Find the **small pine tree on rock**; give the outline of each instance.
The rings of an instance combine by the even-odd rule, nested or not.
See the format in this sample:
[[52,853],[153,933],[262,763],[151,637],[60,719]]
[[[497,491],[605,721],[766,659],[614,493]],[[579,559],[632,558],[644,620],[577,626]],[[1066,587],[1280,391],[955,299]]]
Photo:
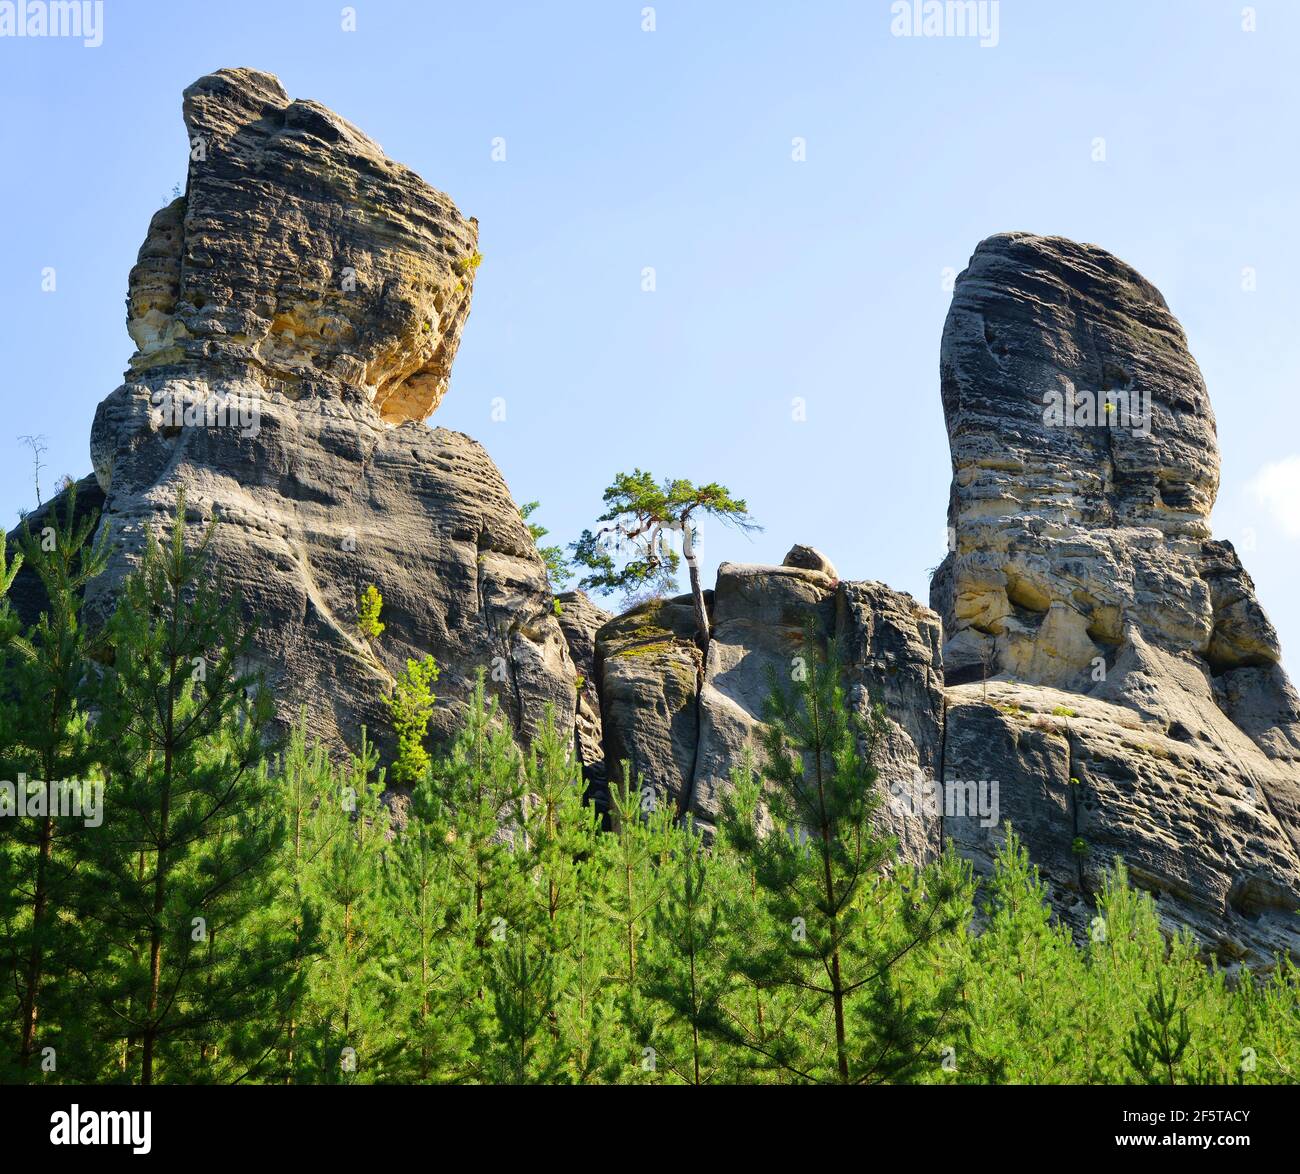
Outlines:
[[658,483],[651,474],[636,468],[632,474],[620,473],[602,495],[608,509],[596,521],[606,523],[595,531],[586,530],[572,547],[575,561],[589,570],[579,586],[607,593],[621,590],[630,600],[646,594],[660,594],[675,587],[680,560],[668,537],[675,532],[682,535],[682,556],[687,561],[699,642],[707,646],[711,629],[703,593],[697,549],[699,519],[707,515],[746,532],[760,529],[748,513],[747,503],[716,482],[698,486],[687,480],[667,478]]
[[379,639],[387,627],[381,619],[383,604],[382,595],[373,583],[365,588],[360,597],[358,607],[357,629],[362,638],[371,643]]

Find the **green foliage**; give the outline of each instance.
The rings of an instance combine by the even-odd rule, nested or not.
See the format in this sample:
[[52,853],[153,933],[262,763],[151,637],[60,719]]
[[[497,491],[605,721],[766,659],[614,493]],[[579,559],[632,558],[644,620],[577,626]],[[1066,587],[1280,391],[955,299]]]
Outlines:
[[380,619],[383,606],[382,596],[375,584],[369,584],[361,594],[358,605],[357,630],[363,639],[372,642],[378,639],[385,630],[386,626]]
[[1132,888],[1122,863],[1107,875],[1085,946],[1076,945],[1068,928],[1053,920],[1045,889],[1018,838],[1010,832],[998,856],[982,907],[987,922],[979,934],[968,934],[955,945],[946,965],[964,971],[962,1032],[953,1079],[976,1082],[1114,1084],[1140,1082],[1291,1083],[1300,1071],[1300,989],[1294,964],[1282,958],[1266,981],[1243,975],[1236,982],[1201,960],[1195,943],[1186,934],[1166,939],[1151,897]]
[[304,716],[279,754],[265,736],[265,704],[241,669],[250,645],[236,600],[207,572],[211,527],[188,547],[181,501],[168,542],[151,539],[103,639],[88,639],[80,622],[80,592],[103,558],[70,506],[23,548],[51,603],[40,622],[24,630],[2,601],[15,569],[0,543],[0,775],[104,781],[103,823],[0,818],[0,954],[8,1000],[0,1079],[50,1082],[541,1083],[1295,1083],[1300,1077],[1300,973],[1284,958],[1268,976],[1228,975],[1205,963],[1189,935],[1165,936],[1151,898],[1131,887],[1121,862],[1106,876],[1086,935],[1055,920],[1040,878],[1011,828],[981,889],[950,855],[922,869],[907,867],[878,828],[876,767],[882,714],[850,705],[833,649],[807,648],[787,683],[773,680],[761,771],[748,757],[735,766],[712,839],[626,766],[611,790],[607,830],[585,795],[571,733],[546,710],[522,752],[482,673],[449,745],[426,747],[437,671],[431,660],[410,662],[394,697],[396,794],[363,730],[356,751],[333,756],[311,740]]
[[939,1061],[938,1038],[957,1004],[956,984],[923,982],[946,942],[968,919],[972,887],[966,869],[953,856],[919,872],[897,862],[893,845],[875,832],[873,821],[880,803],[873,760],[885,719],[877,708],[861,718],[846,701],[835,645],[824,653],[808,641],[792,672],[792,689],[773,679],[763,743],[766,753],[767,803],[772,833],[759,836],[753,824],[732,822],[729,834],[751,860],[767,916],[764,936],[743,946],[733,964],[759,986],[785,991],[795,1009],[784,1031],[763,1046],[762,1060],[788,1077],[802,1081],[862,1084],[913,1078]]
[[[530,520],[532,516],[540,506],[540,502],[532,501],[520,507],[520,513],[529,530],[546,567],[547,578],[553,592],[559,592],[564,590],[574,573],[563,547],[556,545],[543,545],[541,540],[551,533],[548,529]],[[555,606],[555,614],[560,615],[563,609],[557,600]]]
[[387,1010],[378,979],[387,944],[392,909],[383,899],[381,879],[389,816],[381,800],[385,775],[377,771],[378,757],[362,732],[360,749],[320,794],[312,832],[313,865],[307,875],[306,894],[320,927],[318,947],[310,965],[298,1036],[298,1078],[326,1084],[372,1083],[386,1076],[385,1057]]
[[729,921],[734,895],[742,881],[734,855],[708,851],[689,817],[684,827],[674,835],[673,849],[660,868],[661,894],[651,910],[651,949],[647,952],[638,986],[644,999],[660,1005],[651,1034],[658,1066],[686,1084],[697,1085],[728,1081],[735,1075],[733,1062],[722,1038],[728,1029],[727,1000],[735,985],[728,962],[734,945]]
[[31,1068],[38,1052],[53,1049],[56,1071],[60,1052],[65,1070],[88,1063],[85,1033],[60,1031],[59,1005],[78,996],[66,976],[85,967],[99,948],[87,923],[60,916],[72,902],[95,819],[60,816],[60,793],[75,789],[79,813],[94,805],[98,773],[87,715],[92,699],[87,638],[81,622],[81,597],[86,584],[104,568],[107,536],[91,541],[98,521],[92,515],[77,521],[75,489],[66,495],[61,512],[53,506],[44,529],[35,534],[24,524],[20,553],[7,568],[0,540],[0,585],[7,592],[21,564],[38,576],[49,606],[25,634],[6,604],[0,605],[0,656],[6,695],[0,703],[0,778],[27,783],[27,802],[38,804],[39,815],[0,820],[0,960],[17,1004],[6,1022],[15,1025],[16,1036],[5,1039],[5,1054],[24,1070]]
[[463,276],[476,273],[483,260],[482,252],[477,249],[472,253],[455,261],[455,270]]
[[210,522],[192,547],[186,542],[186,504],[182,495],[164,542],[147,530],[140,568],[127,581],[108,633],[115,654],[98,687],[100,717],[94,731],[106,780],[104,825],[91,840],[86,880],[96,893],[114,893],[114,901],[93,903],[96,936],[111,948],[110,962],[89,987],[104,1033],[120,1052],[122,1077],[148,1085],[158,1079],[197,1082],[236,1080],[255,1067],[275,1037],[275,1009],[283,995],[294,942],[265,912],[275,903],[275,871],[285,831],[268,777],[259,767],[270,700],[240,667],[247,662],[253,632],[242,621],[237,593],[227,592],[207,560],[217,523]]
[[421,661],[409,660],[398,678],[388,704],[398,743],[398,754],[393,766],[393,777],[398,783],[411,784],[423,778],[428,770],[431,759],[425,744],[429,725],[434,715],[436,698],[432,687],[439,677],[439,669],[433,657],[427,654]]
[[636,468],[632,474],[620,473],[602,495],[607,509],[596,521],[605,525],[584,532],[572,546],[574,561],[588,570],[579,586],[607,594],[621,590],[629,600],[667,593],[675,588],[681,559],[667,537],[672,532],[682,532],[688,548],[701,516],[709,516],[748,532],[759,528],[749,516],[747,504],[717,482],[698,486],[687,480],[667,478],[657,483],[653,475]]
[[1146,1000],[1145,1017],[1139,1018],[1123,1052],[1133,1069],[1144,1076],[1149,1083],[1176,1084],[1183,1057],[1191,1040],[1186,1008],[1180,1008],[1177,992],[1166,994],[1162,976],[1157,976],[1156,990]]

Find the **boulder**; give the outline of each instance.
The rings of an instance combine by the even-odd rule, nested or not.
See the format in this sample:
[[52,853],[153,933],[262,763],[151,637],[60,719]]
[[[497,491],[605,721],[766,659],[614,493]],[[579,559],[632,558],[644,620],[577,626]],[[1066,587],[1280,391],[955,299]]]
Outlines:
[[812,547],[801,544],[797,544],[792,547],[783,560],[783,566],[788,567],[816,571],[832,579],[838,579],[838,574],[834,566],[824,554]]

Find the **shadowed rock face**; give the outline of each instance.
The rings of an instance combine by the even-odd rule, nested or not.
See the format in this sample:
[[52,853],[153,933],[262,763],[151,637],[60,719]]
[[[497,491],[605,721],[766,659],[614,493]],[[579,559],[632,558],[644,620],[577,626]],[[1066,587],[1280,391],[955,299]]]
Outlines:
[[[107,613],[138,556],[144,528],[164,523],[183,488],[194,525],[214,509],[222,521],[214,548],[217,573],[239,591],[258,628],[256,656],[287,722],[305,705],[311,731],[332,745],[355,744],[362,723],[382,739],[389,726],[383,700],[406,660],[433,653],[441,668],[435,726],[443,734],[454,728],[477,670],[483,670],[519,732],[531,732],[548,702],[562,727],[573,728],[574,675],[541,560],[501,475],[480,445],[460,434],[422,424],[443,395],[468,310],[475,266],[477,224],[349,124],[316,103],[289,100],[276,78],[246,70],[224,70],[196,82],[185,93],[185,117],[193,147],[185,196],[156,215],[130,280],[127,324],[138,347],[123,384],[100,405],[91,434],[92,459],[115,549],[108,571],[87,593],[91,615]],[[357,636],[357,596],[371,583],[383,593],[386,632],[374,648]]]
[[570,591],[556,597],[559,608],[559,621],[576,673],[577,694],[575,740],[575,751],[595,794],[602,803],[606,799],[601,711],[596,678],[596,637],[598,632],[612,617],[608,612],[593,603],[583,591]]
[[[1169,923],[1191,926],[1227,960],[1263,961],[1280,948],[1300,954],[1295,908],[1300,907],[1300,702],[1281,668],[1278,640],[1230,543],[1213,541],[1207,524],[1220,479],[1214,421],[1205,387],[1179,325],[1154,287],[1124,263],[1095,247],[1025,234],[1003,234],[982,242],[957,282],[941,346],[941,389],[954,467],[949,509],[950,553],[932,580],[931,603],[944,619],[948,702],[946,770],[950,778],[1001,779],[1005,813],[1020,828],[1068,914],[1080,910],[1115,854],[1127,859],[1138,882],[1158,893]],[[1002,832],[952,819],[944,833],[985,868]],[[997,681],[985,695],[980,679]]]
[[[46,527],[61,523],[67,518],[68,490],[64,490],[25,516],[24,522],[6,535],[7,549],[10,561],[21,551],[26,531],[39,542]],[[10,589],[8,600],[24,625],[34,625],[49,605],[48,596],[40,579],[31,565],[25,563],[19,571]],[[73,519],[74,526],[87,524],[102,512],[105,496],[92,475],[75,483],[76,498]]]

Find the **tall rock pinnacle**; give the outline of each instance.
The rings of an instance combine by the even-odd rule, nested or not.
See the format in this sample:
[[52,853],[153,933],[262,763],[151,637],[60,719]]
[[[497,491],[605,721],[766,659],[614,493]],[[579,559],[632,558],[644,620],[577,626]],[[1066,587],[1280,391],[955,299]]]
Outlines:
[[[1230,543],[1212,541],[1208,521],[1220,478],[1215,425],[1207,391],[1181,328],[1154,286],[1103,249],[1015,232],[985,239],[957,281],[941,345],[941,391],[954,468],[949,508],[950,552],[932,581],[931,604],[945,621],[944,665],[949,696],[947,769],[1000,778],[1013,818],[1042,866],[1065,888],[1089,893],[1115,854],[1123,856],[1140,882],[1181,906],[1171,919],[1194,927],[1230,957],[1300,947],[1294,911],[1300,904],[1300,701],[1281,668],[1278,640]],[[990,847],[988,836],[955,820],[950,831],[976,858]],[[1014,714],[1030,722],[1034,738],[1021,739]]]
[[[136,346],[124,383],[100,405],[91,434],[92,458],[115,548],[109,570],[87,593],[92,614],[109,609],[137,556],[144,527],[164,521],[182,488],[195,523],[213,510],[222,521],[215,546],[216,568],[241,595],[258,628],[257,657],[286,722],[304,705],[312,732],[333,745],[355,742],[361,723],[380,735],[389,727],[383,701],[405,660],[433,653],[441,668],[437,725],[448,732],[480,669],[519,731],[532,729],[549,702],[563,728],[574,721],[574,672],[557,622],[543,562],[498,470],[477,442],[422,423],[443,397],[469,308],[478,256],[476,223],[346,121],[314,102],[291,100],[271,75],[235,68],[201,78],[185,92],[184,114],[192,146],[185,194],[154,216],[129,283],[128,328]],[[373,583],[383,595],[386,634],[374,647],[355,630],[358,595]]]

